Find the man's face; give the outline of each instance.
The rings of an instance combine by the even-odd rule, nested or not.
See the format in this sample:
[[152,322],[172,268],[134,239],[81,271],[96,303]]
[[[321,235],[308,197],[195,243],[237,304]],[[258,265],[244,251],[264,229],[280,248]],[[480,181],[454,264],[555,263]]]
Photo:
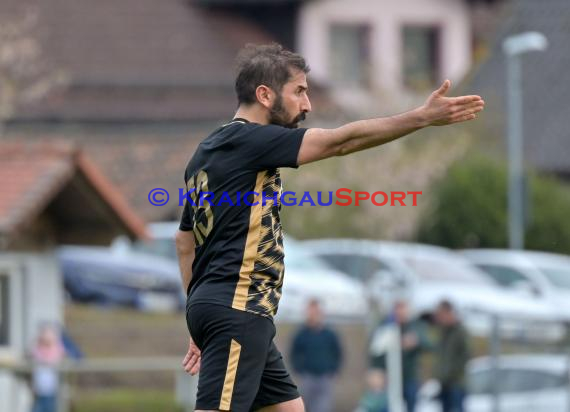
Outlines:
[[270,111],[269,123],[289,128],[298,128],[299,122],[304,120],[307,113],[311,111],[311,105],[307,93],[308,89],[306,75],[302,70],[296,70],[288,82],[283,87],[280,94],[278,94]]
[[437,323],[442,326],[448,326],[453,324],[455,319],[453,312],[448,310],[447,309],[439,306],[435,313],[435,318]]
[[322,322],[323,316],[320,306],[318,303],[311,302],[308,306],[307,309],[307,323],[311,326],[316,327],[320,326]]

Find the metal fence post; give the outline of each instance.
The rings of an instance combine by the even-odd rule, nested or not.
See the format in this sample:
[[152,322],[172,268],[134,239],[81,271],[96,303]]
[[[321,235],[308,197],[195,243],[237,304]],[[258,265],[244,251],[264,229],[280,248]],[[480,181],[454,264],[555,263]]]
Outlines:
[[491,315],[492,325],[492,329],[490,339],[490,350],[492,377],[493,384],[492,387],[492,412],[500,412],[500,400],[499,381],[500,383],[499,374],[500,369],[499,358],[501,351],[500,321],[499,316],[495,314]]

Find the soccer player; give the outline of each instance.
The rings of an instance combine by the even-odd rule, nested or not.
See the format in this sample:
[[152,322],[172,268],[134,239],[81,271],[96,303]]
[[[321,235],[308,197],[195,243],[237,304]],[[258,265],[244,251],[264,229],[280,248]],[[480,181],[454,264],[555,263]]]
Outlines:
[[176,240],[183,285],[188,295],[186,317],[190,336],[188,352],[183,361],[185,370],[199,376],[196,410],[302,412],[305,407],[273,341],[275,333],[273,318],[277,311],[284,276],[283,249],[279,194],[282,190],[279,167],[295,167],[334,156],[342,156],[381,145],[428,126],[452,124],[475,119],[485,105],[480,96],[447,97],[451,82],[447,79],[420,107],[396,116],[351,122],[335,129],[299,128],[299,124],[311,110],[306,75],[310,71],[303,57],[284,49],[278,44],[257,46],[248,44],[239,54],[235,85],[239,106],[233,120],[219,127],[201,142],[186,168],[185,179],[189,197],[185,204]]

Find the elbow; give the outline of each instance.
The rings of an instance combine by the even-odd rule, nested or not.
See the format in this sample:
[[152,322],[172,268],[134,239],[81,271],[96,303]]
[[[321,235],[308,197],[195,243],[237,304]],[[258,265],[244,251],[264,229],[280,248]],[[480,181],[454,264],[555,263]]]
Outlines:
[[346,155],[350,153],[350,149],[349,144],[350,142],[344,139],[341,132],[337,129],[335,129],[335,138],[331,139],[333,143],[328,149],[329,149],[331,156],[335,156],[337,157]]
[[355,146],[349,142],[344,142],[342,143],[337,145],[334,149],[335,153],[334,156],[345,156],[354,152]]
[[339,129],[335,129],[336,137],[332,140],[335,142],[332,146],[331,150],[332,150],[334,156],[345,156],[359,150],[358,149],[359,144],[358,140],[353,138],[349,138],[343,130]]
[[337,157],[348,155],[350,153],[351,153],[349,149],[345,144],[342,144],[337,146],[333,149],[334,151],[334,156],[338,156]]
[[174,238],[177,255],[180,256],[191,252],[192,246],[191,242],[189,240],[190,233],[179,230],[177,231]]
[[174,237],[175,245],[177,250],[180,248],[183,243],[183,232],[179,230],[177,230]]

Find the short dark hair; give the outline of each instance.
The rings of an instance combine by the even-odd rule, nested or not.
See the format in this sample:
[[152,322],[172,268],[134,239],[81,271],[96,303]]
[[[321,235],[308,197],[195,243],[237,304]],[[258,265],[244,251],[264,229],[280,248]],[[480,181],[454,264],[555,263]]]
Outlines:
[[268,86],[276,92],[280,93],[284,84],[288,82],[291,77],[291,68],[300,70],[307,74],[310,70],[305,60],[301,55],[284,49],[278,42],[266,45],[247,44],[239,53],[236,61],[237,73],[235,84],[235,89],[238,100],[238,104],[251,104],[256,102],[256,90],[258,86],[263,85]]
[[445,299],[444,299],[439,302],[438,308],[444,310],[448,312],[454,312],[454,307],[452,303],[449,300]]

